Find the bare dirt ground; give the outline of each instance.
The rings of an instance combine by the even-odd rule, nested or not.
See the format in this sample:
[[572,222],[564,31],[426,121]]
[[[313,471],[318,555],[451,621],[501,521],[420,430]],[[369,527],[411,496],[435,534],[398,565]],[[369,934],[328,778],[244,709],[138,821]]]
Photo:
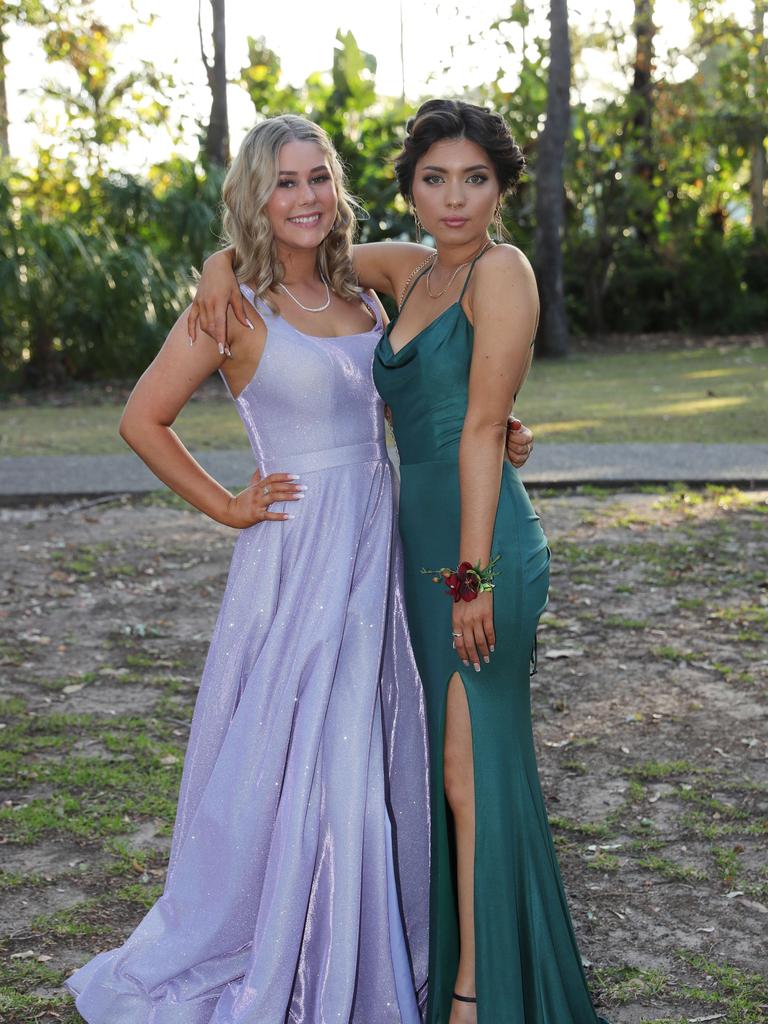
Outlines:
[[[768,697],[766,495],[713,489],[698,495],[674,490],[617,495],[593,490],[535,497],[553,548],[552,598],[540,632],[539,672],[533,679],[534,716],[542,779],[579,940],[596,1002],[614,1024],[721,1021],[732,1024],[768,1021],[766,966],[768,923]],[[0,510],[2,595],[0,606],[0,784],[3,788],[0,890],[0,1019],[6,1024],[79,1021],[61,979],[96,952],[121,942],[161,890],[185,742],[199,675],[226,577],[233,533],[159,495],[138,503]]]

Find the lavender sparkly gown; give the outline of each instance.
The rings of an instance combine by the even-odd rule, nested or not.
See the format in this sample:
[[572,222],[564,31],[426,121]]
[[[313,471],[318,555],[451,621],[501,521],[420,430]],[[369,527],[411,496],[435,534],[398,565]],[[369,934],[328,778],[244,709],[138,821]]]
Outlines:
[[91,1024],[419,1024],[426,986],[428,899],[428,770],[424,707],[404,614],[391,468],[384,444],[382,406],[372,382],[372,355],[382,327],[354,336],[315,338],[299,332],[255,301],[268,327],[266,347],[255,377],[235,400],[261,472],[297,472],[307,487],[305,500],[271,507],[297,513],[294,521],[260,523],[240,533],[202,679],[185,764],[165,892],[121,948],[101,953],[68,979],[80,1014]]

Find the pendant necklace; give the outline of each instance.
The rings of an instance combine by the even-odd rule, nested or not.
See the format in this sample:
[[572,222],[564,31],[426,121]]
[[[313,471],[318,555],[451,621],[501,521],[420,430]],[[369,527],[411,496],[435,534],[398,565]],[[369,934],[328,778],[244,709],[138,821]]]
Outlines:
[[318,307],[309,307],[300,302],[292,292],[282,283],[278,285],[292,300],[296,304],[303,310],[310,313],[318,313],[324,311],[329,307],[331,300],[331,292],[327,281],[322,278],[326,291],[326,300],[324,304]]
[[437,293],[433,293],[430,289],[430,279],[433,271],[437,265],[438,261],[437,258],[426,275],[426,289],[429,297],[435,299],[444,295],[453,282],[460,270],[467,266],[474,260],[479,258],[493,243],[488,239],[480,249],[467,260],[461,264],[457,266],[443,289]]

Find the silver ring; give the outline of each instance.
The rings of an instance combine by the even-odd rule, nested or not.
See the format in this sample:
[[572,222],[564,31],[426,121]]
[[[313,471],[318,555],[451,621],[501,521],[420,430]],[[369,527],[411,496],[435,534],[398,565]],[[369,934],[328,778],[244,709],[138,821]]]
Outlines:
[[451,636],[452,635],[454,637],[461,637],[463,636],[463,632],[452,632]]
[[270,494],[270,487],[266,484],[263,488],[263,494],[266,496]]

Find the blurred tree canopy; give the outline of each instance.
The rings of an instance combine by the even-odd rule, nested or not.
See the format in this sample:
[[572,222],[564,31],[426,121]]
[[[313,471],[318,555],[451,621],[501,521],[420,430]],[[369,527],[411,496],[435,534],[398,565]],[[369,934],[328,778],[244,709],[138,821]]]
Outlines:
[[[635,0],[634,47],[628,63],[609,24],[570,34],[574,66],[587,64],[590,49],[614,51],[626,75],[626,88],[587,106],[574,82],[563,174],[565,291],[571,331],[578,333],[673,331],[737,332],[762,329],[768,321],[768,247],[765,224],[765,142],[768,129],[768,78],[765,41],[765,0],[755,0],[752,25],[741,25],[725,14],[719,0],[690,0],[692,42],[670,59],[691,62],[688,77],[656,74],[652,0]],[[107,27],[95,17],[90,1],[0,0],[0,101],[4,95],[4,42],[9,24],[37,24],[48,62],[67,68],[69,85],[45,83],[40,87],[57,116],[56,145],[39,146],[35,168],[22,167],[4,147],[0,159],[0,370],[7,385],[134,374],[144,367],[189,299],[193,270],[218,243],[220,191],[224,170],[205,156],[206,125],[200,125],[201,151],[196,160],[176,157],[132,175],[120,170],[120,152],[155,125],[171,124],[170,77],[145,62],[117,72],[115,54],[128,27]],[[361,240],[408,236],[412,227],[404,203],[397,197],[391,161],[413,105],[377,94],[375,57],[362,51],[351,34],[339,31],[331,69],[312,73],[300,88],[285,83],[279,57],[263,39],[249,38],[247,62],[234,79],[249,95],[256,119],[285,111],[305,114],[328,130],[348,169],[351,188],[368,212],[360,224]],[[525,4],[515,0],[508,16],[487,27],[509,57],[484,86],[465,95],[502,111],[527,155],[530,170],[504,212],[512,239],[530,254],[534,237],[538,145],[546,110],[550,41],[534,34]]]

